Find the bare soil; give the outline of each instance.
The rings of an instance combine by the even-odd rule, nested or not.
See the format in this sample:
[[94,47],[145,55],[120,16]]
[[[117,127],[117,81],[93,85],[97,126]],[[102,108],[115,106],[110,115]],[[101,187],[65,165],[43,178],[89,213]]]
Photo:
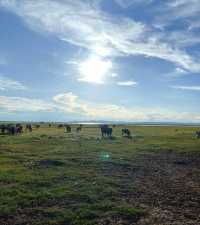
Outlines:
[[[126,165],[122,166],[112,166],[107,170],[104,168],[105,175],[112,174],[112,176],[118,175],[124,173],[126,178],[123,181],[124,187],[131,182],[135,190],[131,192],[126,191],[126,189],[122,190],[121,197],[136,207],[143,209],[144,214],[137,218],[137,221],[125,220],[121,221],[117,218],[108,219],[100,222],[100,224],[108,225],[113,224],[118,224],[157,225],[200,225],[200,154],[194,153],[176,153],[172,151],[164,151],[157,153],[145,153],[138,156],[134,161],[134,166]],[[117,170],[120,172],[117,174]]]

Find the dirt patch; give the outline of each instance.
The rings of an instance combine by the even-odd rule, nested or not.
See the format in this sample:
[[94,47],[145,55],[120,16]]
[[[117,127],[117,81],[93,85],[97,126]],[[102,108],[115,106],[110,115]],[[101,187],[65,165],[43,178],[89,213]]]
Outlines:
[[[194,153],[183,153],[179,154],[172,151],[163,151],[159,153],[145,153],[141,154],[129,164],[119,164],[110,162],[105,164],[101,171],[105,176],[120,177],[122,183],[121,188],[121,198],[137,208],[140,208],[144,210],[144,216],[139,221],[135,222],[134,221],[127,223],[123,221],[114,224],[159,225],[200,225],[200,154]],[[131,191],[126,187],[132,185],[134,189]],[[103,223],[104,224],[113,224],[107,222]]]
[[200,154],[178,154],[172,151],[167,151],[165,152],[143,156],[137,159],[140,169],[135,175],[133,182],[136,191],[131,194],[127,199],[131,202],[135,202],[134,204],[144,208],[147,212],[146,216],[137,223],[141,225],[153,225],[157,224],[162,225],[199,225],[200,223]]

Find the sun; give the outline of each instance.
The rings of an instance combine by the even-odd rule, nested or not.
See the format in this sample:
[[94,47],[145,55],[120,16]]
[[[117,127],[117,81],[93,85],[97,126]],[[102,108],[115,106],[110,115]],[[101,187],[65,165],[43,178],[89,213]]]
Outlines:
[[103,59],[98,57],[94,57],[82,63],[81,63],[79,67],[80,76],[79,81],[82,81],[92,83],[97,83],[99,84],[104,83],[105,77],[106,75],[112,67],[112,62],[108,60]]

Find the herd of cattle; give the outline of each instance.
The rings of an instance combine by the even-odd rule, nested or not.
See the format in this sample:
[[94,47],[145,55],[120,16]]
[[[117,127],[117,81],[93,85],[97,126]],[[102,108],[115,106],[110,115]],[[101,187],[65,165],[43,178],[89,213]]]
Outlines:
[[[1,134],[5,134],[12,135],[20,134],[24,132],[24,129],[22,125],[20,124],[1,124],[0,127]],[[30,124],[26,124],[25,126],[25,130],[31,132],[32,132],[32,125]]]
[[[0,132],[1,134],[14,135],[21,134],[24,132],[32,132],[33,130],[33,125],[29,124],[25,124],[25,126],[24,126],[21,124],[0,124]],[[113,129],[115,126],[114,124],[112,128],[107,125],[100,125],[100,129],[101,131],[102,137],[107,137],[111,138],[112,137]],[[66,124],[60,124],[56,127],[59,128],[65,128],[65,129],[67,133],[71,133],[72,132],[72,128],[70,125]],[[125,136],[131,138],[131,133],[129,129],[125,128],[126,129],[122,129],[122,136]],[[78,125],[80,126],[76,127],[76,132],[78,133],[82,131],[83,125]],[[37,124],[36,123],[35,128],[39,129],[41,125]],[[52,125],[50,124],[47,126],[51,127]]]
[[[32,132],[33,130],[33,125],[31,124],[25,124],[25,126],[22,126],[24,125],[17,123],[19,124],[0,124],[0,133],[4,135],[5,134],[10,135],[14,135],[21,134],[24,132]],[[102,137],[106,137],[110,138],[112,137],[113,129],[115,126],[114,124],[111,128],[109,125],[103,124],[105,125],[100,125],[99,127],[101,131]],[[61,128],[65,128],[65,129],[67,133],[71,133],[72,132],[72,128],[70,125],[66,124],[60,124],[56,127]],[[121,133],[124,138],[125,137],[132,138],[130,130],[126,128],[125,128],[121,130]],[[83,126],[84,125],[78,125],[80,126],[76,127],[76,132],[78,133],[82,130]],[[196,135],[197,139],[200,139],[200,131],[196,131]],[[34,124],[35,128],[39,130],[40,126],[39,124]],[[47,125],[50,127],[53,125],[51,124]]]

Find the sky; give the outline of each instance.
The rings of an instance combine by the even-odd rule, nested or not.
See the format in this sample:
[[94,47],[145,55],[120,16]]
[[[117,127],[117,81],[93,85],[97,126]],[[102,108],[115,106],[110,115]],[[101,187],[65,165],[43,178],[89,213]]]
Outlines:
[[200,0],[195,0],[0,0],[0,120],[41,121],[63,121],[100,120],[138,122],[200,122]]

